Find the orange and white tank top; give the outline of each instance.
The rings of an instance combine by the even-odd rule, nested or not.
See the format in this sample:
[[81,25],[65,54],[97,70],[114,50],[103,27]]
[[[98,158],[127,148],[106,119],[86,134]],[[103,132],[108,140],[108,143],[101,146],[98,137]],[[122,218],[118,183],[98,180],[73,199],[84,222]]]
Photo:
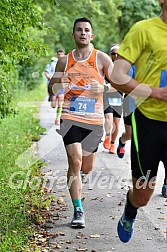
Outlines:
[[74,120],[80,122],[91,124],[102,125],[103,123],[103,93],[99,94],[96,94],[91,90],[92,80],[96,80],[102,85],[104,85],[104,77],[100,73],[97,66],[97,60],[98,50],[93,49],[91,53],[87,59],[81,61],[77,61],[74,57],[74,50],[70,52],[67,56],[67,62],[65,72],[68,73],[68,77],[70,81],[69,87],[65,91],[64,101],[63,106],[61,119],[65,119]]

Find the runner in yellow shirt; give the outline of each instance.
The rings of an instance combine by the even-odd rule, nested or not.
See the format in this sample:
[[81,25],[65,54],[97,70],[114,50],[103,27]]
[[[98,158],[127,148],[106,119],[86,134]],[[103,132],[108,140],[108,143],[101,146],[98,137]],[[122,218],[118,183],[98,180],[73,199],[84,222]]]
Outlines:
[[[114,64],[114,68],[111,77],[113,86],[117,89],[125,93],[130,93],[136,100],[137,108],[132,115],[132,126],[131,161],[133,188],[128,191],[126,204],[124,212],[118,223],[118,227],[117,229],[120,240],[125,243],[130,240],[133,232],[133,227],[136,217],[138,208],[147,205],[154,191],[159,163],[161,159],[162,154],[166,153],[167,147],[167,0],[160,0],[162,11],[161,16],[138,22],[129,31],[121,45],[118,51],[118,57]],[[135,64],[136,68],[136,73],[135,80],[128,76],[128,72],[132,64]]]

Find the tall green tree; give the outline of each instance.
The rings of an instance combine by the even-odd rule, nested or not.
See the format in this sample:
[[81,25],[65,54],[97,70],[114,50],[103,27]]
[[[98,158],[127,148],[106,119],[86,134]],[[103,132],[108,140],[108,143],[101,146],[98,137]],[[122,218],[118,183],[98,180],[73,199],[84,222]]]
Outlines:
[[112,42],[117,42],[119,37],[118,34],[118,18],[121,14],[121,12],[118,8],[122,0],[107,0],[103,1],[97,0],[70,0],[66,1],[52,0],[48,0],[49,8],[45,3],[41,2],[41,9],[45,6],[45,10],[46,24],[48,25],[49,29],[45,38],[45,42],[50,43],[50,48],[55,50],[59,47],[63,47],[67,52],[74,48],[75,45],[71,38],[73,23],[76,18],[82,17],[86,17],[91,19],[93,26],[93,30],[95,37],[93,42],[96,47],[106,51]]
[[120,40],[122,40],[122,39],[128,31],[132,25],[138,21],[159,15],[160,15],[160,10],[159,1],[157,0],[144,0],[140,1],[132,0],[123,0],[119,8],[120,9],[122,14],[119,18],[119,28]]
[[18,87],[18,78],[19,74],[17,70],[20,62],[28,61],[32,62],[33,57],[38,55],[42,53],[44,49],[43,42],[43,36],[33,36],[42,31],[44,27],[41,17],[40,10],[34,5],[32,0],[28,1],[22,0],[1,0],[0,17],[0,38],[1,42],[0,47],[0,72],[1,70],[0,79],[0,118],[5,117],[8,113],[12,111],[10,104],[13,92],[16,86]]
[[[46,22],[49,28],[47,31],[47,36],[45,37],[45,41],[53,51],[60,47],[64,47],[67,53],[71,49],[75,46],[71,38],[72,28],[73,22],[76,18],[86,16],[84,17],[90,18],[93,24],[93,31],[95,35],[94,42],[95,46],[100,49],[106,51],[111,44],[120,42],[124,36],[133,24],[138,21],[144,19],[155,16],[155,15],[159,14],[160,9],[158,0],[144,0],[140,1],[132,0],[107,0],[103,1],[97,0],[70,0],[66,1],[54,0],[49,0],[45,3],[41,2],[41,6],[45,13],[44,13]],[[44,3],[46,5],[43,9]],[[49,7],[46,7],[47,3]]]
[[140,1],[132,0],[107,0],[103,1],[97,0],[42,0],[2,0],[0,11],[0,40],[1,38],[0,50],[0,119],[12,111],[10,104],[13,92],[17,87],[31,88],[39,82],[40,78],[34,78],[34,72],[41,73],[44,69],[46,64],[50,61],[50,57],[55,55],[56,50],[61,47],[64,48],[67,53],[75,47],[74,41],[71,38],[73,23],[75,19],[84,16],[92,20],[93,27],[93,31],[95,35],[93,42],[95,47],[107,52],[111,44],[120,42],[131,26],[137,21],[159,14],[160,10],[158,0],[144,0]]

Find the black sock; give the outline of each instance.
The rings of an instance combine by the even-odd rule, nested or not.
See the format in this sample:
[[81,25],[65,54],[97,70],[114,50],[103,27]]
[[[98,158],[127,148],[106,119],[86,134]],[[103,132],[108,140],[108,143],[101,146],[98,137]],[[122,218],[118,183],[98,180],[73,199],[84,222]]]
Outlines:
[[129,192],[128,190],[127,196],[127,200],[125,210],[125,214],[129,220],[131,220],[135,219],[135,218],[137,214],[137,209],[139,209],[135,207],[130,203],[129,198]]
[[120,137],[120,141],[119,141],[121,146],[124,147],[125,145],[125,143],[123,144]]

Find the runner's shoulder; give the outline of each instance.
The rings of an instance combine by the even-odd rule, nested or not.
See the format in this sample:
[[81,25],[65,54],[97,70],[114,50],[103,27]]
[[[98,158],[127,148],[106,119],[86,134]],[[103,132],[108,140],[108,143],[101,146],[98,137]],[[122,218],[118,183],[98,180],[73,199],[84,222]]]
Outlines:
[[98,51],[97,60],[97,62],[102,64],[103,65],[108,65],[113,64],[113,63],[110,57],[107,53],[100,51]]
[[64,71],[66,65],[67,59],[67,55],[63,56],[58,60],[56,67],[56,70],[59,71]]

